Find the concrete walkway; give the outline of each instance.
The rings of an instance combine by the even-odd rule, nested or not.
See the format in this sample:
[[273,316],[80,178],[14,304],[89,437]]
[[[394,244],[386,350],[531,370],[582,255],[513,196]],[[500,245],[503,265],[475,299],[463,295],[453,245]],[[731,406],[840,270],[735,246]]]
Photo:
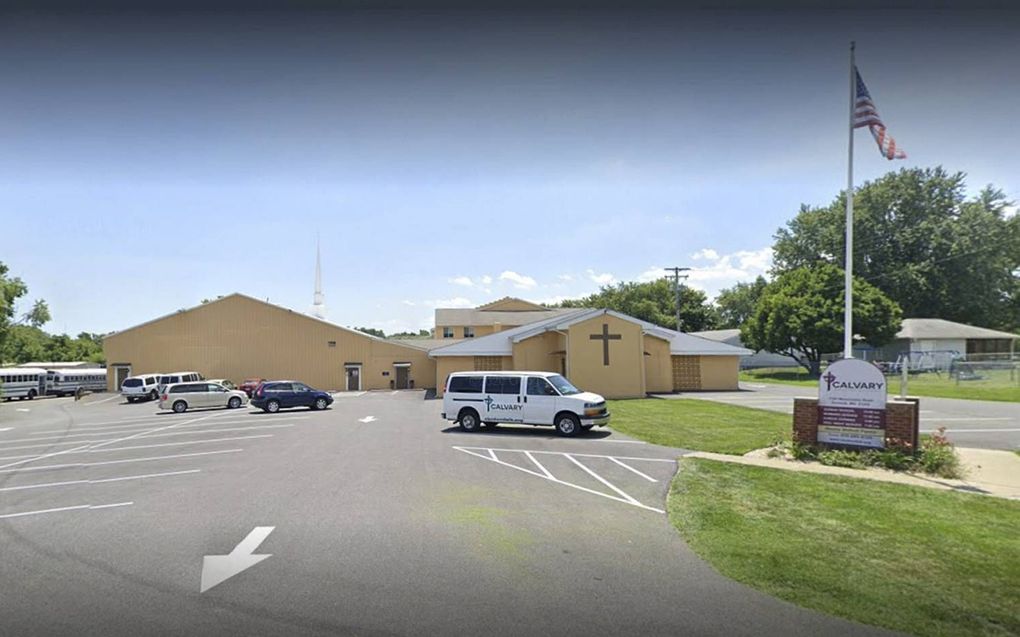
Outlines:
[[966,479],[954,480],[919,474],[896,472],[880,468],[856,469],[823,465],[816,462],[806,462],[783,458],[768,458],[766,449],[755,450],[743,456],[737,456],[705,452],[695,452],[683,456],[709,459],[748,465],[883,481],[932,488],[993,496],[1009,499],[1020,500],[1020,456],[1011,452],[981,449],[957,448],[966,472]]

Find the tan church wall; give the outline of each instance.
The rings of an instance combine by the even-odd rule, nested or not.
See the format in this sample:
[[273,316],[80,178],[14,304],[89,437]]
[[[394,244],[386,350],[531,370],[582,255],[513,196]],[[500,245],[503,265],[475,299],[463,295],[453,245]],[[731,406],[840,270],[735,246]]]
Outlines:
[[738,390],[739,356],[700,356],[701,384],[700,390]]
[[544,371],[562,373],[561,364],[562,356],[554,353],[565,351],[566,347],[566,336],[555,332],[547,332],[519,342],[513,345],[513,369],[525,371]]
[[[410,377],[417,389],[435,386],[435,363],[424,350],[382,341],[314,319],[305,315],[239,295],[231,296],[165,317],[104,338],[104,352],[109,365],[130,364],[133,374],[178,371],[197,371],[207,378],[227,378],[237,383],[248,377],[300,380],[322,390],[344,389],[345,363],[361,363],[362,389],[386,389],[396,377],[394,363],[410,363]],[[115,374],[110,374],[110,390],[115,391]]]
[[[645,396],[644,385],[643,335],[641,325],[619,319],[611,315],[600,315],[590,319],[570,326],[567,339],[568,361],[568,376],[572,383],[581,389],[598,393],[607,398],[620,398],[641,397]],[[619,334],[622,339],[609,341],[610,365],[604,366],[602,340],[591,340],[590,335],[602,333],[603,324],[608,325],[609,334]]]
[[644,356],[646,392],[652,393],[669,392],[673,390],[670,346],[670,342],[652,336],[644,335],[644,351],[650,355]]

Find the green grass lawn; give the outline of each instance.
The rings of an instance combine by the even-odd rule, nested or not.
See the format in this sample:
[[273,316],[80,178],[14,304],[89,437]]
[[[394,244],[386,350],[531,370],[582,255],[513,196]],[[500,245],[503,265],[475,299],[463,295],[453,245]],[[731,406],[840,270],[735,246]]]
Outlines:
[[671,521],[694,550],[726,576],[793,603],[857,621],[920,635],[1020,635],[1020,502],[835,476],[816,475],[697,459],[684,459],[671,487],[667,508]]
[[[946,374],[938,375],[930,373],[912,375],[908,380],[907,393],[913,396],[950,398],[1012,402],[1020,402],[1020,385],[1015,377],[1010,379],[1008,370],[979,371],[981,379],[956,382]],[[769,369],[747,370],[740,372],[740,380],[747,382],[773,383],[811,387],[817,387],[817,380],[810,379],[802,368],[790,369]],[[888,384],[890,395],[898,394],[900,389],[900,377],[888,377]]]
[[696,450],[740,455],[752,450],[768,446],[781,439],[789,439],[793,421],[791,415],[691,399],[634,399],[609,401],[609,407],[612,417],[610,424],[612,429],[650,443]]

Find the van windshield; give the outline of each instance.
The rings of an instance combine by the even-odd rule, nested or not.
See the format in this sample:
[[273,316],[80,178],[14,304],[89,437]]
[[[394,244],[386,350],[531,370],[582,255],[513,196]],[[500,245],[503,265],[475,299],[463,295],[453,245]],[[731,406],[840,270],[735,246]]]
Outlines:
[[547,378],[548,381],[559,391],[561,395],[571,395],[581,393],[579,389],[574,386],[565,378],[559,375],[555,375]]

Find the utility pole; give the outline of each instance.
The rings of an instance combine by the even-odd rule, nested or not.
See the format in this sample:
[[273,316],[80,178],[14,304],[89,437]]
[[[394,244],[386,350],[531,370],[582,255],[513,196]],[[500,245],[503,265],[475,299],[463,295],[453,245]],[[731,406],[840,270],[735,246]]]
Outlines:
[[684,271],[688,271],[692,268],[686,267],[674,267],[670,268],[664,268],[665,271],[673,273],[676,299],[676,328],[678,332],[682,331],[681,308],[680,278],[687,279],[689,275],[681,275],[680,272]]

